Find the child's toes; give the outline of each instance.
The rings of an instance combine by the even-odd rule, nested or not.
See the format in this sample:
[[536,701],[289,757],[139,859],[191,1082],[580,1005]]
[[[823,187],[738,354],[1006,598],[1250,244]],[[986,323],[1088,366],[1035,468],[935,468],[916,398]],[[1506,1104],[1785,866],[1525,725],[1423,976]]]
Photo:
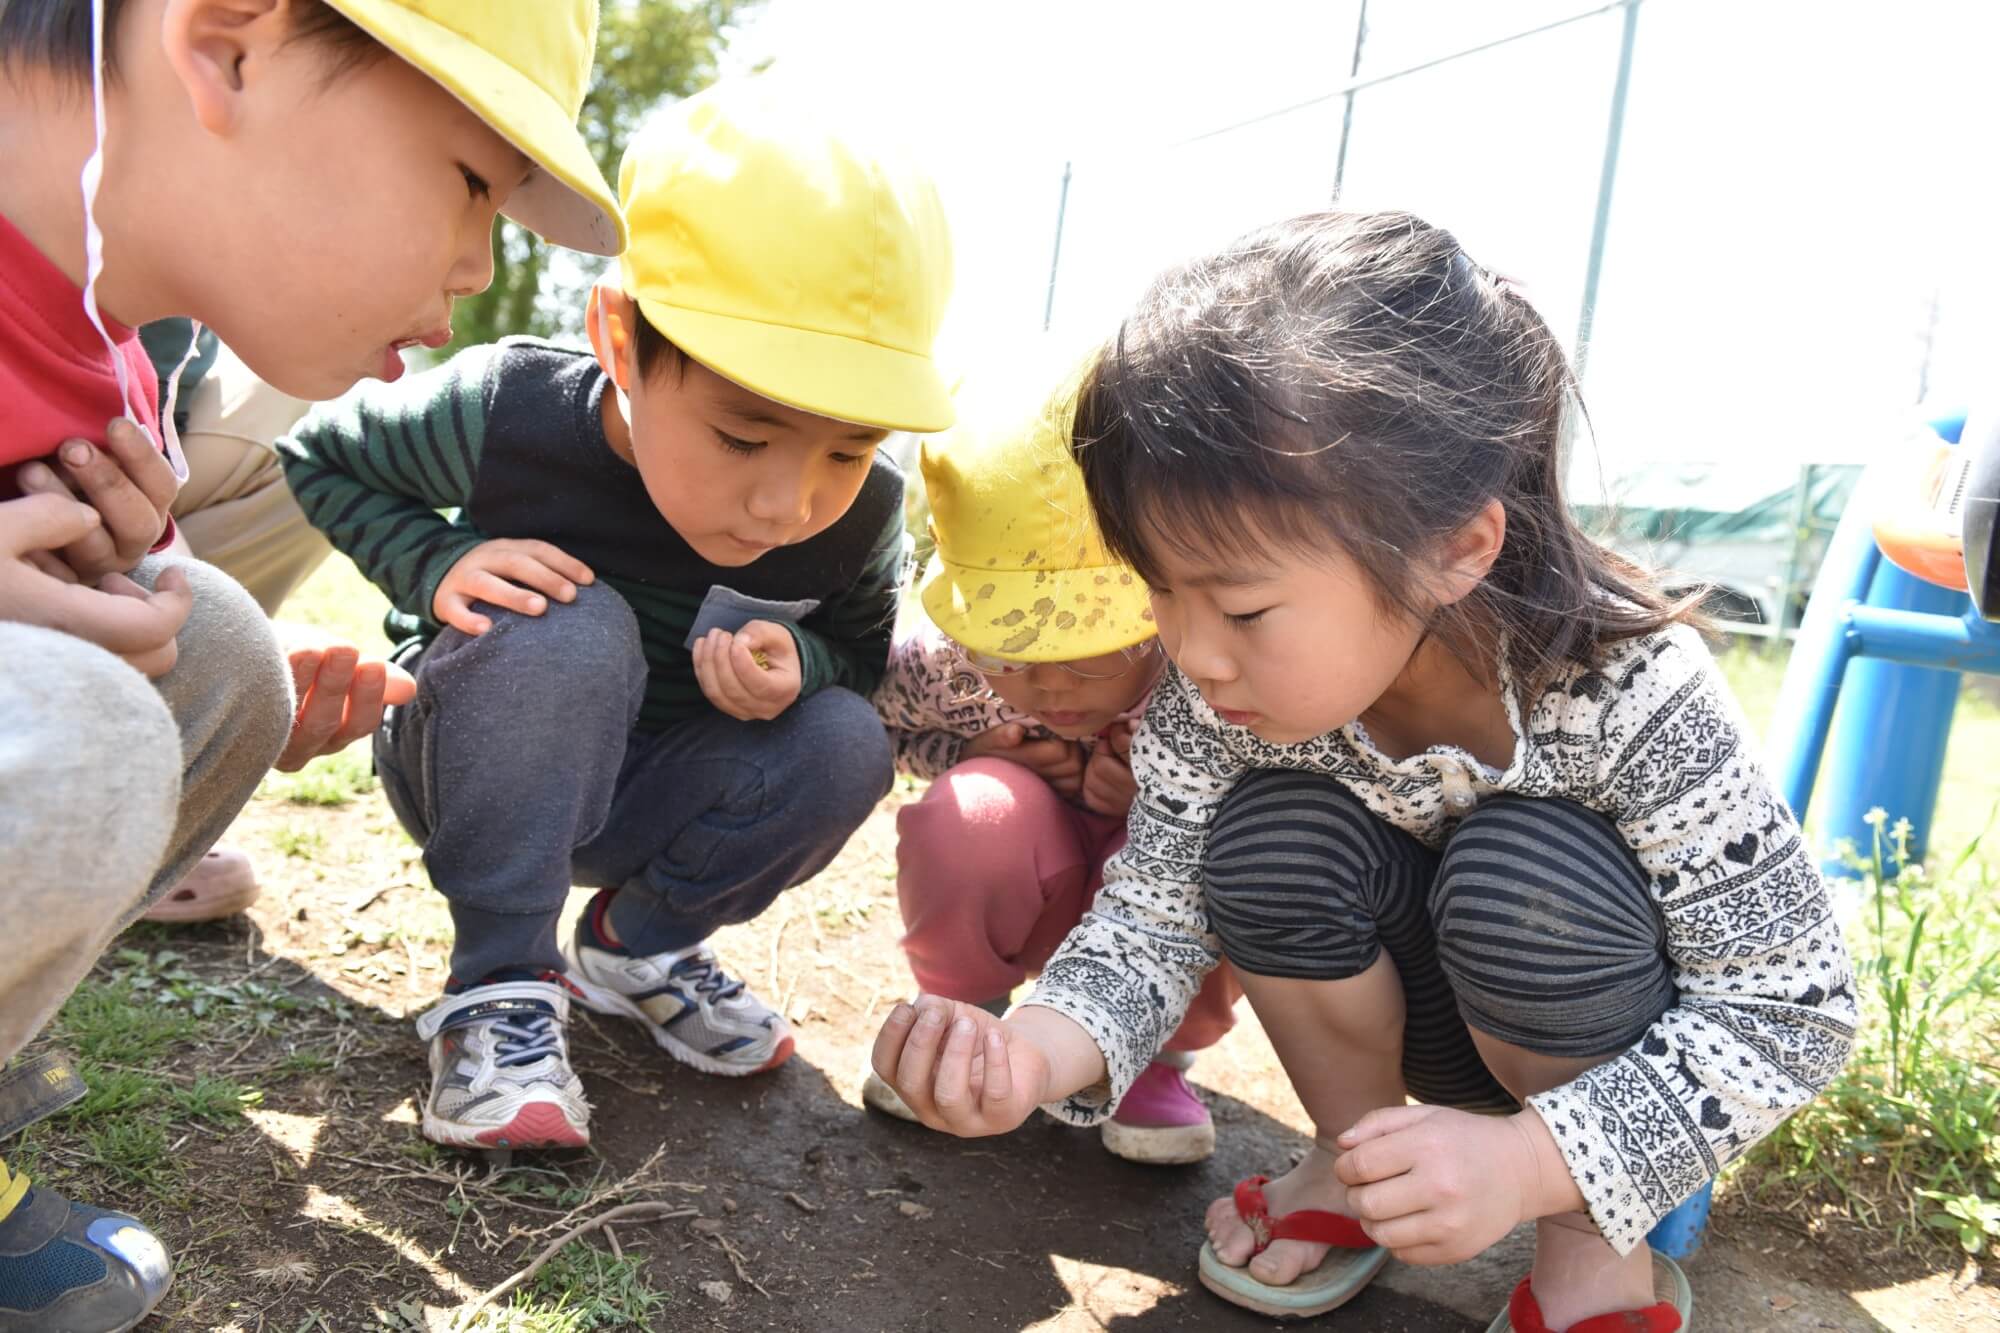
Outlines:
[[1300,1241],[1277,1241],[1249,1263],[1250,1275],[1266,1285],[1281,1286],[1289,1285],[1302,1273],[1316,1266],[1324,1257],[1329,1247]]
[[1231,1200],[1218,1200],[1209,1210],[1205,1218],[1206,1232],[1218,1258],[1231,1267],[1241,1267],[1249,1258],[1254,1245],[1254,1237],[1238,1216]]

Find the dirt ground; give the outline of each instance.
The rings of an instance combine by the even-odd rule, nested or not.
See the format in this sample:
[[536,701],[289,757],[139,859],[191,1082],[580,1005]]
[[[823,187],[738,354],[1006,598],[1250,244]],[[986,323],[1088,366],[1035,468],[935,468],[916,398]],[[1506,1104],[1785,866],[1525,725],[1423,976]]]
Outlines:
[[[519,1268],[554,1236],[618,1203],[661,1199],[688,1215],[616,1228],[617,1250],[646,1256],[646,1281],[666,1297],[647,1327],[676,1330],[1232,1330],[1275,1326],[1217,1301],[1193,1280],[1201,1209],[1244,1174],[1284,1167],[1302,1144],[1300,1112],[1247,1006],[1237,1031],[1195,1069],[1221,1129],[1217,1157],[1194,1168],[1146,1169],[1111,1158],[1094,1134],[1038,1119],[1007,1139],[961,1142],[861,1110],[857,1094],[867,1045],[887,1007],[908,990],[896,942],[892,808],[908,791],[888,799],[828,872],[717,942],[724,961],[787,1011],[798,1029],[798,1057],[775,1074],[735,1083],[673,1065],[633,1026],[585,1015],[573,1030],[574,1058],[595,1108],[592,1150],[518,1161],[506,1175],[419,1142],[415,1109],[427,1076],[409,1020],[437,996],[449,938],[444,910],[376,791],[336,808],[312,808],[261,795],[229,838],[257,856],[267,888],[250,919],[164,935],[148,928],[129,942],[142,951],[171,946],[198,977],[271,987],[324,1004],[236,1049],[199,1054],[212,1072],[251,1071],[264,1097],[235,1128],[187,1131],[173,1147],[187,1165],[184,1214],[152,1216],[181,1260],[177,1285],[155,1327],[278,1331],[448,1328],[466,1303]],[[1707,1245],[1691,1265],[1699,1330],[1951,1330],[2000,1327],[2000,1291],[1976,1269],[1875,1252],[1746,1207],[1725,1192]],[[1309,1327],[1438,1333],[1484,1330],[1528,1262],[1520,1236],[1456,1270],[1392,1269],[1353,1304]]]

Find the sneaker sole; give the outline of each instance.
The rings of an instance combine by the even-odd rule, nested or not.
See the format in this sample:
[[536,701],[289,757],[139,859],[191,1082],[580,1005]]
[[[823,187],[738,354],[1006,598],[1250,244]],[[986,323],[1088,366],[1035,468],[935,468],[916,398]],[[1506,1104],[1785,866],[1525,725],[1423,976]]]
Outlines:
[[1104,1147],[1114,1155],[1132,1162],[1151,1165],[1181,1165],[1201,1162],[1213,1156],[1217,1137],[1212,1123],[1170,1127],[1146,1127],[1126,1125],[1114,1119],[1102,1123],[1101,1134]]
[[656,1044],[677,1060],[703,1072],[726,1077],[745,1077],[776,1069],[791,1058],[795,1049],[794,1037],[787,1031],[769,1057],[759,1065],[749,1066],[729,1062],[699,1051],[680,1041],[653,1020],[639,1005],[620,993],[597,985],[584,978],[576,960],[565,951],[565,960],[569,964],[568,981],[586,1008],[603,1014],[627,1017],[641,1024],[651,1035]]
[[859,1097],[865,1106],[882,1114],[910,1123],[920,1123],[915,1115],[892,1087],[881,1081],[870,1069],[864,1076]]
[[588,1147],[589,1129],[572,1124],[559,1106],[545,1101],[524,1105],[506,1125],[498,1127],[472,1127],[441,1119],[426,1111],[421,1125],[425,1139],[447,1146],[470,1148],[538,1149]]

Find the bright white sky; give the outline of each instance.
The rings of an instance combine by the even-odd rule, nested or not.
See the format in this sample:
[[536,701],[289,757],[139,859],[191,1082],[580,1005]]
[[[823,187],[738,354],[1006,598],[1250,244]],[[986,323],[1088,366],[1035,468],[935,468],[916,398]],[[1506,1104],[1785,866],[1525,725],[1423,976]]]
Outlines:
[[[1638,459],[1766,461],[1782,486],[1800,457],[1859,457],[1889,437],[1916,398],[1932,299],[1941,311],[1929,365],[1934,399],[2000,391],[2000,267],[1992,258],[2000,208],[1995,103],[2000,6],[1939,0],[1647,0],[1643,8],[1587,389],[1611,470]],[[1336,88],[1348,74],[1357,0],[772,0],[731,45],[731,69],[764,61],[893,117],[940,182],[953,223],[959,270],[947,353],[967,370],[1040,332],[1063,163],[1075,163],[1054,304],[1057,329],[1076,337],[1110,328],[1151,274],[1174,259],[1330,197],[1342,110],[1340,99],[1177,149],[1175,142]],[[1575,331],[1622,18],[1614,12],[1358,95],[1344,191],[1350,205],[1408,207],[1455,231],[1478,259],[1521,279],[1558,331]],[[1588,7],[1588,0],[1373,0],[1362,74],[1381,73]]]

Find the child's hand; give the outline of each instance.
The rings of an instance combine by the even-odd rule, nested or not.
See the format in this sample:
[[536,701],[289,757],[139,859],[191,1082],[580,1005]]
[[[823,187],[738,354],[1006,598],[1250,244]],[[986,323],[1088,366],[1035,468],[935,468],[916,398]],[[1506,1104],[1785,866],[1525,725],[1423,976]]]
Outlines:
[[17,482],[24,495],[45,494],[76,498],[96,509],[102,521],[98,527],[62,547],[59,555],[81,582],[94,584],[106,574],[129,572],[150,552],[164,531],[180,484],[167,460],[143,429],[124,417],[109,422],[103,449],[78,438],[67,441],[55,452],[55,464],[34,460],[17,469]]
[[551,544],[535,540],[495,539],[480,543],[461,556],[440,582],[433,597],[432,616],[440,623],[477,637],[492,626],[489,618],[472,610],[471,602],[480,601],[531,616],[544,614],[549,596],[566,603],[576,599],[576,586],[592,584],[595,575],[587,566]]
[[[309,645],[289,643],[287,653],[297,705],[292,732],[274,767],[294,772],[316,757],[336,752],[379,729],[386,706],[408,703],[415,695],[415,680],[399,666],[378,660],[361,661],[358,648],[343,642],[322,642]],[[310,636],[312,632],[286,625],[286,639]]]
[[1019,764],[1040,776],[1064,799],[1076,799],[1082,784],[1084,768],[1081,747],[1074,742],[1057,737],[1028,740],[1026,727],[1019,723],[1008,723],[990,729],[968,740],[961,751],[961,761],[979,757],[1000,757]]
[[76,582],[69,567],[54,555],[101,528],[103,520],[98,511],[65,495],[36,494],[0,503],[0,618],[70,633],[117,655],[151,678],[165,675],[177,661],[177,635],[192,609],[193,594],[184,571],[171,567],[162,572],[152,593],[120,574],[106,575],[95,589]]
[[[1374,1110],[1338,1137],[1337,1175],[1348,1187],[1348,1206],[1369,1236],[1405,1263],[1454,1264],[1481,1253],[1523,1221],[1565,1209],[1544,1199],[1542,1151],[1520,1116],[1486,1116],[1431,1106],[1404,1106]],[[1556,1150],[1556,1169],[1572,1194],[1576,1190]],[[1524,1113],[1540,1127],[1539,1117],[1531,1110]]]
[[740,720],[768,720],[776,717],[797,700],[803,682],[795,638],[787,628],[769,621],[753,620],[734,633],[716,628],[694,644],[693,661],[698,682],[706,697],[722,712]]
[[885,1020],[873,1047],[872,1061],[875,1072],[892,1086],[926,1126],[966,1138],[1002,1133],[1017,1127],[1047,1096],[1048,1060],[1034,1041],[978,1007],[933,996],[920,996],[914,1006],[898,1003]]
[[1081,802],[1086,809],[1095,813],[1123,818],[1136,798],[1137,787],[1127,759],[1117,754],[1108,738],[1093,751],[1084,769],[1081,788]]

